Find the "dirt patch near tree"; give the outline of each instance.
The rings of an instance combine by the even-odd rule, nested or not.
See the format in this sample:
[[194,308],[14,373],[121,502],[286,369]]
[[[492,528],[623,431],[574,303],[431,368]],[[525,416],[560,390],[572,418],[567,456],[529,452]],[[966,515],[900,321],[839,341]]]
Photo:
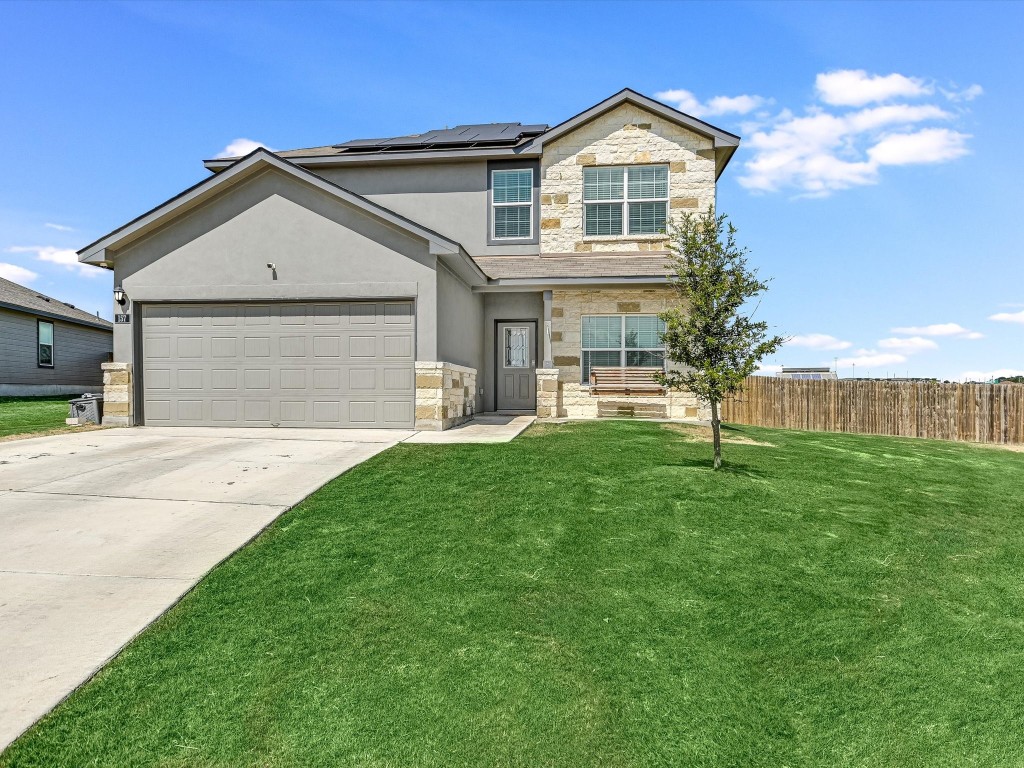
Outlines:
[[[675,432],[691,442],[713,442],[713,433],[711,427],[697,424],[663,423],[662,428]],[[769,447],[776,447],[774,444],[757,440],[730,432],[723,427],[722,438],[722,443]]]

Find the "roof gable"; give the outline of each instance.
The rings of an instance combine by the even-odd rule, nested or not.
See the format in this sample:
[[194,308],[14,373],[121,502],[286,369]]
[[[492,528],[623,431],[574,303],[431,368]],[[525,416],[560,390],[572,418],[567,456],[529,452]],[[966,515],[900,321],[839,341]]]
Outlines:
[[329,181],[263,148],[257,149],[236,161],[228,168],[202,181],[82,249],[78,251],[79,261],[109,267],[108,249],[117,249],[137,240],[203,204],[227,188],[264,170],[271,168],[307,183],[385,223],[428,242],[430,253],[442,258],[467,281],[485,281],[485,277],[460,244],[397,213]]
[[541,134],[530,144],[530,148],[541,148],[546,143],[557,139],[609,111],[627,103],[633,104],[699,134],[714,140],[716,146],[738,146],[741,138],[726,131],[627,88],[553,127]]
[[528,151],[542,154],[544,145],[569,134],[610,111],[626,104],[632,104],[669,122],[674,123],[712,140],[715,153],[717,180],[739,145],[740,137],[627,88],[559,124],[539,135],[531,142],[526,145],[524,152]]

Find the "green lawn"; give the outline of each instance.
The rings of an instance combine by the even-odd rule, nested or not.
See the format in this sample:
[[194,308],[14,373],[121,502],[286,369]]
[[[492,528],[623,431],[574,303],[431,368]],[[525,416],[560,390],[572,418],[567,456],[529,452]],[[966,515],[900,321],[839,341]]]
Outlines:
[[338,479],[289,513],[252,545],[217,569],[176,608],[0,758],[5,766],[900,766],[1004,766],[1024,763],[1024,454],[928,441],[739,428],[726,436],[769,444],[725,444],[726,472],[709,471],[709,446],[677,428],[642,422],[595,422],[533,428],[509,445],[397,446]]
[[65,421],[69,411],[68,401],[71,396],[58,396],[54,397],[0,397],[0,437],[14,435],[60,431],[66,428]]

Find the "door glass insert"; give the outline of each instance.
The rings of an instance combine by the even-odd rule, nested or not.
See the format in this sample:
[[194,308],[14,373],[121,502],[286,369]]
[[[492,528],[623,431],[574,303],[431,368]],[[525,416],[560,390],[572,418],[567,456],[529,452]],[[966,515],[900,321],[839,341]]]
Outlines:
[[505,327],[504,332],[504,368],[528,368],[529,340],[528,333],[529,329],[525,327]]

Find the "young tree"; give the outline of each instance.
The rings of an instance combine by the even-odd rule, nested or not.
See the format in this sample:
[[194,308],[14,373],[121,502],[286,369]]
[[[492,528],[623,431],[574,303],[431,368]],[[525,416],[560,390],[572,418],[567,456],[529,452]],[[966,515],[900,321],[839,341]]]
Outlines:
[[686,389],[711,405],[715,470],[722,466],[719,406],[725,397],[741,389],[744,379],[754,372],[759,361],[778,350],[785,340],[779,336],[768,336],[768,324],[742,313],[745,304],[768,289],[747,264],[746,250],[735,243],[736,228],[724,216],[711,210],[699,216],[688,214],[671,235],[672,268],[669,281],[678,298],[678,304],[660,315],[666,326],[664,337],[667,359],[684,367],[656,376],[662,384],[673,389]]

